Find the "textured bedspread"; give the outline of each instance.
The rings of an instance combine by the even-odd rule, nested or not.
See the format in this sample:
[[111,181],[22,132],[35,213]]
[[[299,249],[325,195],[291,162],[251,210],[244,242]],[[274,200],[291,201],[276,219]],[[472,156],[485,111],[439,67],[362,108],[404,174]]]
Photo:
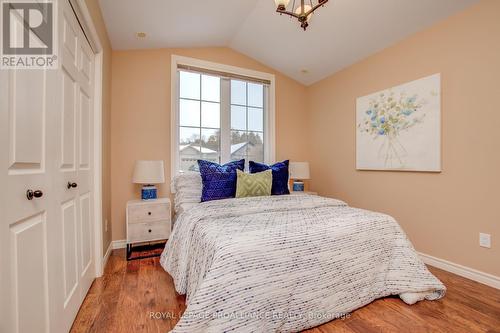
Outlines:
[[342,201],[309,195],[287,195],[214,201],[202,203],[181,214],[177,220],[173,232],[161,257],[161,265],[173,277],[177,293],[186,294],[187,309],[172,332],[296,332],[337,318],[378,298],[390,295],[399,295],[408,305],[424,299],[433,300],[442,297],[446,291],[444,285],[427,270],[399,225],[393,218],[384,214],[349,207]]

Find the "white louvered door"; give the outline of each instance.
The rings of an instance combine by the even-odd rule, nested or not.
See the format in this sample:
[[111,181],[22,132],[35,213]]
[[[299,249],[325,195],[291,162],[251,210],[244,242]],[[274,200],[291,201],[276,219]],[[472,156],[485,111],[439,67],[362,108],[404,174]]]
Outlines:
[[[45,332],[55,333],[68,332],[82,302],[95,276],[94,253],[93,133],[94,115],[93,105],[94,55],[84,35],[68,2],[60,0],[57,7],[60,68],[56,70],[0,70],[0,77],[0,155],[0,315],[0,332],[24,333]],[[37,191],[32,200],[28,200],[26,194],[27,190]]]

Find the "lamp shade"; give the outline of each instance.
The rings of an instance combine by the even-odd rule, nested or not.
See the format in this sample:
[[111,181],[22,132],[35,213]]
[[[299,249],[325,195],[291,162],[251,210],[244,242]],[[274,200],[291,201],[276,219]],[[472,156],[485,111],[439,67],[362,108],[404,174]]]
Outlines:
[[163,161],[158,161],[138,160],[135,165],[133,177],[133,183],[142,184],[156,184],[165,183],[164,169],[164,165]]
[[289,168],[290,174],[290,178],[293,179],[301,180],[305,180],[310,178],[309,163],[307,162],[290,162]]

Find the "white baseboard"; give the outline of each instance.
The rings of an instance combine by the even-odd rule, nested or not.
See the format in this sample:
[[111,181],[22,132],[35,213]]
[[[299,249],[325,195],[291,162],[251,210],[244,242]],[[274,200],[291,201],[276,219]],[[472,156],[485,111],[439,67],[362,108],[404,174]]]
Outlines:
[[458,264],[442,259],[438,258],[419,252],[420,257],[424,263],[444,270],[455,274],[475,281],[489,286],[500,290],[500,277]]
[[126,240],[115,240],[111,242],[112,248],[113,249],[117,249],[126,248]]
[[105,268],[109,258],[112,251],[112,242],[110,242],[110,243],[103,258],[102,263],[102,271],[104,274]]

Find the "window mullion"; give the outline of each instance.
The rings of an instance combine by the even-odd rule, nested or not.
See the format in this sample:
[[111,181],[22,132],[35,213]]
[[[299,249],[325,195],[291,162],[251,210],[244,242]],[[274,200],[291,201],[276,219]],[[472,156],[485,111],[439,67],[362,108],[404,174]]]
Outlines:
[[202,88],[203,82],[203,78],[201,74],[199,76],[199,90],[200,94],[199,99],[199,115],[200,119],[199,138],[200,138],[198,146],[199,146],[200,150],[200,157],[201,159],[203,155],[202,152],[202,127],[202,102],[201,102],[203,94]]
[[221,163],[228,163],[231,159],[231,135],[230,130],[231,124],[230,113],[231,115],[230,106],[230,80],[225,78],[221,78],[221,88],[220,119],[221,122],[220,127],[220,132],[221,154]]
[[270,123],[271,123],[269,108],[270,103],[269,94],[269,87],[266,85],[264,85],[263,90],[263,95],[264,99],[263,108],[264,119],[263,130],[264,131],[263,135],[264,139],[263,142],[264,148],[263,146],[264,152],[264,161],[269,164],[274,162],[272,155],[274,154],[272,150],[273,149],[271,145],[272,143]]
[[245,158],[247,161],[246,163],[250,164],[249,163],[248,149],[249,145],[249,118],[248,114],[249,110],[248,103],[249,105],[248,98],[248,82],[245,82],[246,92],[246,131],[245,133],[246,137],[246,141],[247,143],[245,149]]

